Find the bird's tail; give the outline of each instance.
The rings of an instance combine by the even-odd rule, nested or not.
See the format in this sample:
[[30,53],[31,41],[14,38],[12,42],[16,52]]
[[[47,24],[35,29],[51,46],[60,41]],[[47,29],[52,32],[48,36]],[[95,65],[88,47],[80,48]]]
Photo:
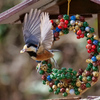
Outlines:
[[48,51],[52,52],[60,52],[60,50],[56,49],[52,49]]
[[59,67],[56,60],[53,58],[51,59],[53,59],[55,68],[59,68]]

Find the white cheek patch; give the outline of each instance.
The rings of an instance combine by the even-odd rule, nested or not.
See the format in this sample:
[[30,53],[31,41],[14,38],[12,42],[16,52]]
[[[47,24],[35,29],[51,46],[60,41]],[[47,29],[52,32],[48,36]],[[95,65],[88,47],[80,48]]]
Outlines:
[[36,48],[31,46],[30,49],[32,51],[36,52]]

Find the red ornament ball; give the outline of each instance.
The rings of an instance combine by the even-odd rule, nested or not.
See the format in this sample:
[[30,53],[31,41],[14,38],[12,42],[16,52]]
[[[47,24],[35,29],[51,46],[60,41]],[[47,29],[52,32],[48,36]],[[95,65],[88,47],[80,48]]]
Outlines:
[[49,21],[53,24],[55,22],[52,20]]
[[80,35],[77,35],[77,39],[80,39]]
[[96,45],[92,45],[92,49],[96,49]]
[[66,24],[62,27],[67,28],[67,24]]
[[81,87],[82,90],[86,89],[86,85],[84,84],[82,84]]
[[91,44],[87,44],[86,47],[87,49],[91,49],[92,47],[92,45]]
[[62,93],[66,92],[65,91],[65,88],[61,88],[60,91]]
[[81,29],[80,31],[79,29],[77,32],[77,35],[81,35],[82,33]]
[[96,64],[99,66],[100,66],[100,60],[98,60]]
[[93,56],[91,53],[89,56],[90,60]]
[[65,24],[68,24],[69,23],[68,20],[65,20]]
[[51,87],[55,84],[52,82],[50,82],[49,85]]
[[46,80],[46,75],[42,75],[41,79],[42,77],[42,80]]
[[64,22],[60,22],[59,25],[63,27],[65,24]]
[[61,29],[62,29],[62,26],[58,25],[58,28]]
[[93,49],[91,49],[91,52],[95,52],[95,50]]
[[81,74],[85,71],[84,70],[80,68],[78,71],[78,74],[81,75],[83,75]]
[[93,62],[93,66],[97,67],[95,66],[97,66],[97,62]]
[[90,71],[86,71],[86,76],[92,75],[91,74],[91,72]]
[[59,37],[59,33],[57,32],[55,32],[54,35],[54,37],[58,38]]
[[80,16],[80,21],[84,22],[85,20],[86,19],[82,16]]
[[59,19],[63,18],[63,15],[59,15],[58,18]]
[[87,52],[90,53],[91,53],[91,49],[88,49]]
[[80,38],[84,38],[84,34],[82,34],[81,33]]
[[92,44],[92,42],[90,39],[88,40],[87,41],[88,44]]
[[92,77],[92,81],[95,82],[99,79],[96,77]]
[[64,22],[64,19],[62,18],[61,17],[60,22]]

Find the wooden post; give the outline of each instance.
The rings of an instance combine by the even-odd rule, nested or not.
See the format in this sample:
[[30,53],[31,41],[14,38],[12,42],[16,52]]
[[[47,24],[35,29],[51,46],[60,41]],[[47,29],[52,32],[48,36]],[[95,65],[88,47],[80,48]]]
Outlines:
[[80,100],[82,98],[80,97],[67,97],[65,98],[52,99],[45,99],[48,100]]
[[96,15],[99,15],[97,16],[98,18],[98,35],[100,39],[100,13]]

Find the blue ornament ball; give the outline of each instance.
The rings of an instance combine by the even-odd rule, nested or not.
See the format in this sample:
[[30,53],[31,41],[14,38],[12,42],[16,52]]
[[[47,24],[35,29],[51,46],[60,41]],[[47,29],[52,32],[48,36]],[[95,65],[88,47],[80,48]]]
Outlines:
[[57,30],[53,30],[53,35],[56,31]]
[[93,62],[97,61],[96,56],[94,56],[91,58]]
[[72,95],[76,94],[75,93],[75,90],[74,89],[70,89],[69,93]]
[[60,32],[62,30],[57,27],[56,30],[56,32]]
[[94,40],[93,43],[95,45],[99,44],[98,43],[98,40]]
[[41,61],[36,61],[37,63],[41,63]]
[[76,20],[76,17],[75,16],[71,16],[70,19],[72,20]]
[[89,29],[91,28],[87,27],[86,26],[85,31],[89,32],[91,30]]
[[48,75],[47,78],[48,81],[52,81],[52,78],[51,80],[50,75]]

